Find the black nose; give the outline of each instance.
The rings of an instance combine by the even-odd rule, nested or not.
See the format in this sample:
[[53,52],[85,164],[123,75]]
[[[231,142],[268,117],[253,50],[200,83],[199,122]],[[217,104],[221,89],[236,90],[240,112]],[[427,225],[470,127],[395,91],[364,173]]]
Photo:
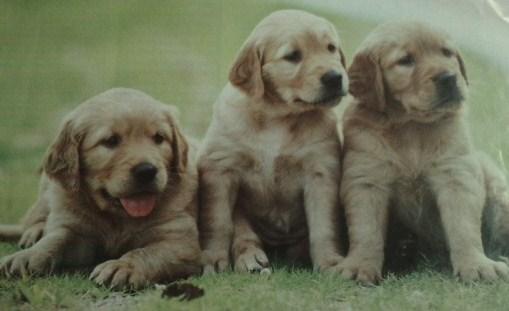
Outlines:
[[139,183],[148,183],[153,181],[158,171],[156,167],[153,165],[149,163],[144,162],[137,165],[132,169],[132,174],[135,180]]
[[445,72],[443,72],[433,77],[433,80],[436,86],[441,89],[447,90],[451,90],[457,88],[457,79],[456,75],[451,73]]
[[342,76],[340,73],[333,70],[326,72],[320,79],[321,82],[327,89],[340,90],[342,85]]
[[442,106],[460,102],[463,98],[462,94],[458,87],[457,82],[457,75],[447,72],[443,72],[431,78],[435,82],[436,91],[437,89],[438,106]]

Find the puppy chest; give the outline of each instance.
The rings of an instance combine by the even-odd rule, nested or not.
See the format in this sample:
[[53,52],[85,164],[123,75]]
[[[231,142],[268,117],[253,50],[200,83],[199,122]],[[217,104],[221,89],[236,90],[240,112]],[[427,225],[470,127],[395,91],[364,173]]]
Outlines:
[[298,199],[294,200],[289,200],[285,197],[276,194],[271,197],[262,198],[258,197],[253,193],[246,194],[245,192],[241,192],[236,208],[240,208],[244,210],[253,228],[258,235],[264,242],[272,245],[287,244],[293,243],[305,237],[307,230],[306,219],[302,196]]
[[393,184],[393,192],[392,199],[397,206],[406,209],[418,209],[431,204],[434,200],[432,191],[428,182],[422,174],[416,177],[399,177]]
[[425,238],[429,238],[430,234],[440,232],[440,220],[436,203],[436,197],[431,188],[425,176],[420,175],[416,178],[401,178],[394,183],[393,193],[390,204],[392,214],[407,226],[412,229],[419,235],[426,235]]
[[240,186],[243,194],[257,198],[261,202],[268,204],[275,204],[276,201],[283,202],[297,202],[300,198],[303,186],[303,166],[301,161],[295,156],[284,154],[274,154],[267,153],[257,156],[252,156],[250,160],[250,166],[240,172]]
[[254,159],[254,166],[242,175],[241,183],[238,195],[237,207],[245,210],[257,232],[266,243],[283,244],[296,235],[300,236],[302,227],[305,231],[305,216],[303,204],[303,169],[301,161],[295,157],[290,155],[279,154],[272,157],[268,156]]
[[289,211],[291,210],[282,211],[277,209],[277,208],[264,215],[253,215],[250,218],[250,222],[252,227],[263,242],[272,245],[287,245],[296,243],[307,237],[307,226],[304,209]]

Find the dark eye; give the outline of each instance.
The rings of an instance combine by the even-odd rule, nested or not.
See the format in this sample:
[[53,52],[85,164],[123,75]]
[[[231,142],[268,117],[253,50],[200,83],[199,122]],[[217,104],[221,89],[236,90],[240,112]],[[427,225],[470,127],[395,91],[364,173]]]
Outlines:
[[443,55],[447,57],[451,57],[453,54],[453,53],[450,49],[446,48],[442,48],[441,50]]
[[329,44],[327,47],[328,51],[332,52],[333,54],[336,50],[336,48],[333,44]]
[[290,53],[284,56],[283,58],[287,61],[294,63],[298,63],[302,59],[302,55],[300,51],[299,50],[295,50]]
[[409,54],[401,58],[397,61],[397,64],[403,66],[411,66],[415,64],[415,60],[413,56]]
[[121,140],[120,136],[116,134],[114,134],[109,137],[104,139],[101,141],[101,145],[102,145],[108,148],[112,149],[116,147],[120,144]]
[[158,133],[156,133],[153,137],[154,142],[159,145],[160,143],[161,145],[164,141],[164,136],[162,134]]

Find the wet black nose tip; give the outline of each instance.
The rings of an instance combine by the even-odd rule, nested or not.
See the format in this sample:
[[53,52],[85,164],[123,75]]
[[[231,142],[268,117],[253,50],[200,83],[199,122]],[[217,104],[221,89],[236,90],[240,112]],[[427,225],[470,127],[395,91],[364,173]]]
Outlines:
[[137,165],[132,169],[132,174],[136,181],[140,183],[148,183],[153,181],[158,171],[156,167],[153,165],[149,163],[144,162]]
[[457,79],[456,75],[451,73],[445,72],[444,72],[435,76],[433,79],[434,82],[437,86],[446,90],[449,89],[453,89],[457,87]]
[[331,70],[327,72],[320,78],[321,83],[328,89],[336,89],[340,90],[342,85],[342,76],[339,72],[332,70]]

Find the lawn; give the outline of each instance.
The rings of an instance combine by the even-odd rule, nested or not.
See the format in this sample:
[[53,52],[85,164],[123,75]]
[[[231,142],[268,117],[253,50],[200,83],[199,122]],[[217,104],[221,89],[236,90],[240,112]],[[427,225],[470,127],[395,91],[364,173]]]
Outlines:
[[[36,197],[38,177],[36,173],[45,149],[53,137],[61,117],[86,98],[112,87],[119,86],[138,88],[165,102],[177,105],[181,111],[181,121],[188,133],[200,138],[207,128],[214,100],[226,81],[227,71],[238,49],[256,23],[271,11],[286,7],[273,1],[191,1],[187,0],[155,1],[0,1],[0,222],[13,222],[18,220]],[[369,288],[332,276],[315,274],[305,269],[291,269],[280,262],[271,276],[229,274],[191,279],[192,283],[204,288],[205,296],[189,302],[161,298],[160,290],[150,289],[134,295],[123,295],[96,286],[80,273],[32,280],[0,280],[0,310],[54,310],[63,308],[101,310],[180,310],[370,310],[377,309],[398,310],[453,310],[506,309],[509,304],[509,284],[504,283],[464,285],[451,278],[448,268],[434,268],[422,263],[416,272],[402,276],[389,275],[383,285]],[[507,119],[509,115],[509,78],[474,51],[464,51],[470,83],[470,117],[473,139],[479,148],[489,153],[503,168],[509,160],[509,152]],[[375,24],[368,21],[361,21],[328,12],[314,12],[328,18],[336,25],[342,38],[347,59],[351,60],[356,47]],[[16,246],[0,242],[0,256],[16,251]]]

